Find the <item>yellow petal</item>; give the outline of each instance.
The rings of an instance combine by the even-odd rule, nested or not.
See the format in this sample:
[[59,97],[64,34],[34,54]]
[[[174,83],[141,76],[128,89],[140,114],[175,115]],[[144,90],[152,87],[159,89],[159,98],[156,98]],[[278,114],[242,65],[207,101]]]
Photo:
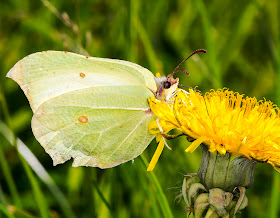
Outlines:
[[162,138],[159,143],[157,148],[151,160],[147,169],[147,171],[152,171],[154,168],[156,164],[157,163],[160,156],[162,152],[164,147],[164,143],[163,138]]
[[203,136],[199,138],[194,141],[185,151],[186,152],[190,152],[192,153],[199,145],[205,141],[209,140],[209,138],[205,136]]
[[157,124],[155,120],[151,122],[150,122],[148,126],[150,134],[151,133],[152,134],[156,134],[160,132],[160,131]]

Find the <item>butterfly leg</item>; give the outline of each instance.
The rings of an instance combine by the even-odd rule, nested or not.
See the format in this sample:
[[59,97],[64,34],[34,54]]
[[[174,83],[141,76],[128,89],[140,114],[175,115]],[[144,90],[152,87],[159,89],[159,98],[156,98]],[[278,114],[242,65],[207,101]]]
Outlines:
[[179,134],[167,135],[169,134],[162,133],[161,134],[165,139],[169,140],[174,139],[183,135],[185,135],[183,133]]
[[[161,136],[163,134],[165,134],[162,128],[159,123],[159,117],[158,119],[157,117],[156,122],[160,131]],[[170,150],[172,150],[168,145],[166,141],[164,136],[163,135],[162,139],[166,147]]]

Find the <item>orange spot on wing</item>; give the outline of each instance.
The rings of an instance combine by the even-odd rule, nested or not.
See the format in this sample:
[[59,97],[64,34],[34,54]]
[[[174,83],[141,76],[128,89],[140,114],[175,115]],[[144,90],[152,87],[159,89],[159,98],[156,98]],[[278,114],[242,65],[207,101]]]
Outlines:
[[84,116],[80,116],[78,119],[79,122],[83,124],[88,122],[88,118]]
[[80,72],[79,74],[81,78],[84,78],[86,75],[84,73]]

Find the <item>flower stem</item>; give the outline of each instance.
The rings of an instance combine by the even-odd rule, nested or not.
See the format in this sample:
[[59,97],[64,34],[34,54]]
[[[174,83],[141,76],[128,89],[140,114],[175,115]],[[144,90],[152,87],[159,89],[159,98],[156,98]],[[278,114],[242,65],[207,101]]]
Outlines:
[[[153,185],[156,191],[156,198],[157,198],[161,208],[164,215],[164,217],[168,218],[172,218],[173,216],[173,215],[169,206],[169,204],[157,178],[154,172],[153,171],[147,173],[149,179]],[[140,155],[141,160],[146,170],[148,166],[148,163],[146,159],[143,155]]]

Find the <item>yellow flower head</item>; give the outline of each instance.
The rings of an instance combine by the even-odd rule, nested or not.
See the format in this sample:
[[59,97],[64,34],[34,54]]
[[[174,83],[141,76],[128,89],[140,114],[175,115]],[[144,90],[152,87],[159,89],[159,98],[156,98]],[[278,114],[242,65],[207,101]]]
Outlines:
[[203,97],[201,94],[190,89],[188,93],[182,90],[178,92],[173,102],[168,102],[160,101],[154,98],[150,98],[149,102],[151,109],[158,119],[150,123],[149,129],[151,134],[157,134],[157,141],[159,141],[159,146],[150,164],[148,170],[152,170],[163,148],[165,140],[164,137],[168,137],[167,134],[170,130],[176,129],[195,140],[192,143],[185,151],[192,152],[202,143],[208,145],[210,153],[217,151],[222,155],[228,152],[234,155],[244,155],[249,159],[253,159],[271,164],[279,173],[280,165],[280,120],[279,109],[271,101],[259,101],[255,98],[244,97],[243,95],[225,89],[213,90],[207,93]]

